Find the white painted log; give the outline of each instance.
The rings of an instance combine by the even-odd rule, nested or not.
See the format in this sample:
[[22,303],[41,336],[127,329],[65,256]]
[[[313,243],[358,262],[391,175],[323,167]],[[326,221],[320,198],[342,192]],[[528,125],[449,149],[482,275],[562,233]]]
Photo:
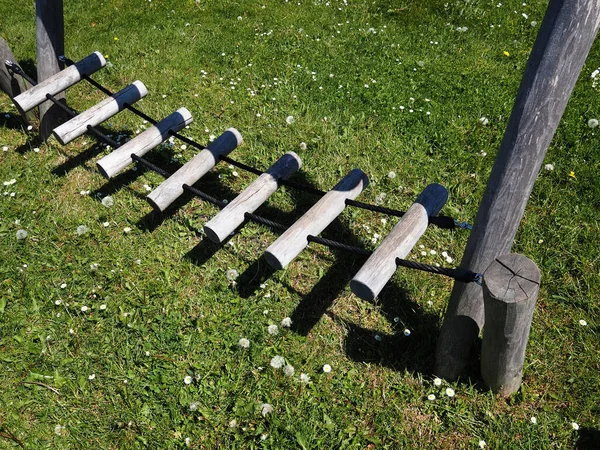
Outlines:
[[230,128],[208,145],[206,149],[201,151],[148,195],[147,200],[155,210],[163,212],[182,194],[184,184],[191,186],[215,166],[221,156],[225,156],[242,144],[242,135],[234,128]]
[[131,155],[142,156],[169,138],[169,132],[178,132],[193,121],[191,113],[185,108],[181,108],[159,122],[98,161],[96,164],[101,174],[107,178],[111,178],[133,162]]
[[344,210],[346,199],[355,199],[364,189],[368,184],[368,177],[360,169],[353,169],[330,191],[323,196],[320,200],[268,247],[264,255],[267,262],[275,269],[283,269],[309,244],[307,239],[309,235],[317,236]]
[[109,97],[61,125],[53,130],[53,135],[62,145],[66,145],[74,139],[86,133],[88,126],[96,126],[98,125],[125,109],[126,105],[131,105],[145,96],[148,92],[144,84],[138,80],[125,88]]
[[299,156],[293,152],[288,152],[276,161],[266,172],[261,175],[212,219],[204,225],[204,229],[208,238],[214,242],[221,243],[245,220],[245,214],[253,212],[262,204],[278,189],[278,179],[286,179],[302,167],[302,162]]
[[448,192],[444,187],[438,184],[429,184],[412,205],[361,268],[351,281],[350,286],[354,294],[363,299],[368,300],[374,300],[395,272],[397,267],[395,258],[404,258],[411,250],[426,230],[429,222],[429,216],[437,215],[448,199]]
[[100,52],[96,51],[90,55],[73,65],[46,79],[13,99],[14,103],[21,111],[26,112],[46,101],[46,94],[56,95],[80,81],[84,75],[90,75],[106,65],[106,61]]

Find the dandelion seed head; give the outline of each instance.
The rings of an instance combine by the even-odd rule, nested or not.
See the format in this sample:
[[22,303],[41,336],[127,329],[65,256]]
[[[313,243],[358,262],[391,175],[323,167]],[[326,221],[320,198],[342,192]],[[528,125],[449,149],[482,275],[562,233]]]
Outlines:
[[27,231],[23,229],[19,229],[16,233],[16,239],[18,240],[22,240],[26,239],[28,235]]
[[299,379],[300,377],[300,382],[305,383],[303,384],[308,384],[310,381],[310,376],[304,373],[301,373]]
[[289,317],[287,317],[282,320],[281,325],[283,327],[287,327],[287,328],[291,327],[292,323],[292,319]]
[[277,355],[272,358],[270,362],[271,367],[278,369],[282,368],[285,364],[285,358],[284,358],[281,356]]
[[267,403],[260,404],[261,414],[264,417],[268,416],[266,415],[273,412],[273,406]]
[[269,325],[267,330],[269,334],[273,336],[278,335],[278,329],[277,325],[272,324],[270,325]]
[[288,364],[283,367],[283,372],[285,376],[291,377],[294,375],[295,371],[294,367],[291,365]]
[[107,196],[102,199],[102,205],[108,208],[112,207],[114,205],[114,201],[112,197],[111,196]]

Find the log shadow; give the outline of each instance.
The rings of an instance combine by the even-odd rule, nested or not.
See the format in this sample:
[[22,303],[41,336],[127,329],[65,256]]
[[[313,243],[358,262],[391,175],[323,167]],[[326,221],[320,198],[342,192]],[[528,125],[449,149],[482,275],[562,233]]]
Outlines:
[[600,450],[600,430],[588,427],[584,427],[579,429],[579,437],[575,444],[575,450]]

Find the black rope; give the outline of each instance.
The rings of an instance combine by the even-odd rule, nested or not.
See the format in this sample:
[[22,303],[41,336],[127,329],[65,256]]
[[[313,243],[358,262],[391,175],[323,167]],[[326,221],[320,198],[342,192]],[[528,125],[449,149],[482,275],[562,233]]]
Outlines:
[[346,251],[365,256],[370,256],[372,253],[372,251],[358,247],[348,245],[340,242],[327,239],[315,236],[309,235],[307,238],[308,241],[320,244],[328,247],[333,249],[337,249]]
[[147,160],[139,156],[134,153],[133,152],[130,156],[132,160],[159,174],[165,178],[168,178],[171,174],[168,172],[155,165]]
[[482,275],[471,271],[467,269],[457,268],[449,268],[439,267],[399,258],[396,258],[396,265],[404,267],[424,271],[431,273],[443,275],[453,278],[458,281],[465,282],[465,283],[472,282],[480,283]]

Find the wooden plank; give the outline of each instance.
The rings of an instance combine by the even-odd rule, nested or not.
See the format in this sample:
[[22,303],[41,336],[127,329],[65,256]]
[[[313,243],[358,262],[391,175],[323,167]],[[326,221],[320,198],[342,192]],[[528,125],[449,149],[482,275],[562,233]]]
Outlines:
[[[550,143],[600,25],[600,2],[593,0],[551,0],[528,61],[506,131],[473,226],[460,266],[478,272],[485,270],[496,257],[509,253],[528,199]],[[451,381],[464,373],[470,363],[472,351],[485,320],[482,289],[474,283],[455,282],[437,345],[435,374]]]
[[56,128],[52,132],[56,139],[64,146],[76,138],[86,133],[88,126],[96,126],[100,124],[121,111],[128,105],[132,105],[145,96],[148,92],[144,84],[138,80],[125,88],[109,97]]
[[[58,60],[58,56],[64,55],[64,31],[63,0],[36,0],[36,37],[37,59],[37,82],[42,82],[50,78],[64,69],[64,64]],[[52,129],[70,119],[68,113],[44,98],[39,108],[40,125],[39,130],[41,139],[46,140],[50,135]],[[65,93],[57,93],[56,99],[65,102]]]
[[195,156],[148,195],[147,200],[154,209],[161,212],[166,210],[183,192],[183,184],[191,186],[215,166],[221,156],[225,156],[242,144],[242,135],[234,128],[230,128],[214,141],[208,144],[207,148]]
[[483,291],[485,318],[481,356],[481,372],[484,383],[494,392],[507,397],[518,390],[521,384],[526,349],[541,279],[540,271],[534,262],[520,254],[509,254],[500,257],[493,261],[483,274]]
[[[16,76],[9,72],[6,66],[5,62],[18,63],[5,40],[0,37],[0,89],[8,95],[12,99],[27,90],[27,89],[23,80],[20,76],[16,75]],[[34,115],[31,113],[26,113],[19,111],[23,120],[27,123],[34,119]]]
[[368,177],[360,169],[353,169],[331,190],[327,193],[312,207],[274,242],[268,247],[264,255],[267,262],[274,268],[280,270],[287,266],[308,244],[307,236],[311,235],[315,236],[319,234],[344,210],[346,199],[354,199],[368,186]]
[[22,111],[26,112],[46,101],[46,94],[55,95],[80,81],[83,75],[90,75],[105,66],[106,62],[102,54],[96,51],[82,60],[58,73],[40,82],[35,86],[26,91],[14,98],[15,105]]
[[101,174],[107,178],[111,178],[133,162],[131,155],[142,156],[169,138],[171,132],[178,132],[193,121],[192,114],[185,108],[180,108],[166,118],[149,128],[101,159],[96,163],[97,167]]
[[261,205],[278,189],[278,179],[286,179],[302,167],[302,162],[299,156],[295,153],[290,151],[277,160],[266,172],[261,175],[233,200],[229,204],[204,226],[204,230],[210,240],[217,243],[221,243],[239,226],[244,222],[246,213],[252,213]]
[[430,184],[423,191],[412,205],[361,268],[351,281],[350,286],[354,294],[365,300],[372,300],[376,298],[397,269],[396,258],[404,258],[411,250],[427,229],[430,216],[437,215],[448,199],[448,192],[444,187],[438,184]]

